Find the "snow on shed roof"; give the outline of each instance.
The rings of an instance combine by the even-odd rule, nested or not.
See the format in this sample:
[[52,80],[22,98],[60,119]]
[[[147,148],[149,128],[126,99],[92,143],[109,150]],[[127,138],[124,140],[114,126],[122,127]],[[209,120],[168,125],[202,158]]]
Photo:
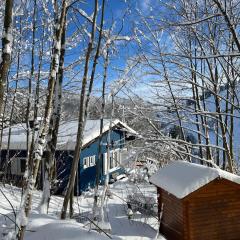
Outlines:
[[[57,149],[66,150],[74,150],[75,146],[78,127],[78,121],[73,121],[61,122],[59,129],[58,138]],[[26,149],[26,124],[17,124],[11,127],[11,134],[10,149]],[[84,132],[83,146],[84,146],[96,138],[100,135],[100,120],[87,120]],[[112,126],[118,126],[124,131],[126,131],[132,134],[137,134],[133,129],[129,127],[124,123],[117,119],[112,121]],[[7,148],[9,128],[5,128],[3,134],[2,150]],[[110,126],[110,120],[105,119],[103,125],[103,132],[109,131]]]
[[217,168],[213,168],[197,164],[191,163],[184,161],[176,161],[171,163],[165,167],[159,170],[150,178],[150,182],[159,187],[172,194],[178,198],[181,199],[185,197],[195,191],[214,180],[214,179],[221,178],[240,184],[240,176],[235,175]]

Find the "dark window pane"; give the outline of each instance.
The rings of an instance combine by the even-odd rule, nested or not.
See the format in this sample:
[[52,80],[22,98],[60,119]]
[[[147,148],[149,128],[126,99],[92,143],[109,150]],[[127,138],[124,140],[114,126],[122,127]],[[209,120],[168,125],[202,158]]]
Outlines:
[[21,171],[22,173],[25,172],[26,166],[26,159],[21,159],[20,166],[21,164]]

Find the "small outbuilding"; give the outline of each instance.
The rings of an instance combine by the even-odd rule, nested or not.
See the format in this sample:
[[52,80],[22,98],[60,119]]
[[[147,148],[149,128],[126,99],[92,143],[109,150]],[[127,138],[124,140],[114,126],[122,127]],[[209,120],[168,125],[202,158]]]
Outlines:
[[150,182],[157,186],[158,196],[158,205],[160,221],[160,233],[170,240],[240,240],[240,177],[220,169],[205,166],[182,161],[177,161],[172,163],[161,169],[150,178]]

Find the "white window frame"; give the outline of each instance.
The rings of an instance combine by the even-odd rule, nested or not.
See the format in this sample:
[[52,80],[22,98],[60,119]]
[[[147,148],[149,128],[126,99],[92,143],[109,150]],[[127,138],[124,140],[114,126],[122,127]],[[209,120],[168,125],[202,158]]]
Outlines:
[[91,156],[89,158],[89,166],[92,167],[90,166],[95,166],[96,162],[96,160],[95,155]]
[[110,170],[119,166],[120,164],[120,149],[118,148],[119,149],[115,149],[110,152],[110,161],[112,161],[112,165],[110,162],[109,166],[113,165],[112,166],[112,168],[110,168]]
[[119,167],[121,163],[121,157],[120,153],[121,149],[119,148],[112,150],[110,152],[109,162],[108,163],[107,152],[103,154],[103,174],[106,175],[108,171],[110,172],[114,169],[120,168]]
[[96,156],[94,155],[86,157],[83,158],[83,169],[85,169],[89,167],[95,166],[96,162]]
[[119,166],[119,151],[114,151],[113,154],[114,158],[113,156],[113,163],[114,161],[113,166],[115,167]]
[[84,157],[83,160],[83,169],[85,169],[89,167],[89,157]]
[[103,153],[103,174],[106,175],[108,171],[109,165],[107,159],[107,153]]

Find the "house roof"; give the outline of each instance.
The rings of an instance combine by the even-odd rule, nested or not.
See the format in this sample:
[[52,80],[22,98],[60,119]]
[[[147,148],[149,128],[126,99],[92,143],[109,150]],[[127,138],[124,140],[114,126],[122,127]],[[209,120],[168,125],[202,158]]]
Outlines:
[[[75,146],[78,127],[78,121],[73,121],[61,122],[59,128],[58,138],[57,149],[62,150],[74,150]],[[10,149],[17,149],[22,150],[26,149],[26,124],[17,124],[11,127],[11,134]],[[87,120],[84,132],[83,147],[89,143],[100,135],[100,120]],[[137,134],[135,131],[124,123],[117,119],[112,121],[112,127],[118,126],[122,131],[126,131],[132,134]],[[8,140],[9,128],[5,128],[3,132],[3,136],[2,149],[6,149],[7,147]],[[103,133],[109,130],[110,126],[110,120],[105,119],[103,125]]]
[[178,198],[181,199],[187,196],[193,192],[199,189],[205,185],[218,178],[225,179],[235,183],[240,184],[240,176],[235,175],[217,168],[213,168],[197,164],[191,163],[184,161],[175,161],[166,166],[159,170],[150,178],[150,182],[159,187],[172,194]]

